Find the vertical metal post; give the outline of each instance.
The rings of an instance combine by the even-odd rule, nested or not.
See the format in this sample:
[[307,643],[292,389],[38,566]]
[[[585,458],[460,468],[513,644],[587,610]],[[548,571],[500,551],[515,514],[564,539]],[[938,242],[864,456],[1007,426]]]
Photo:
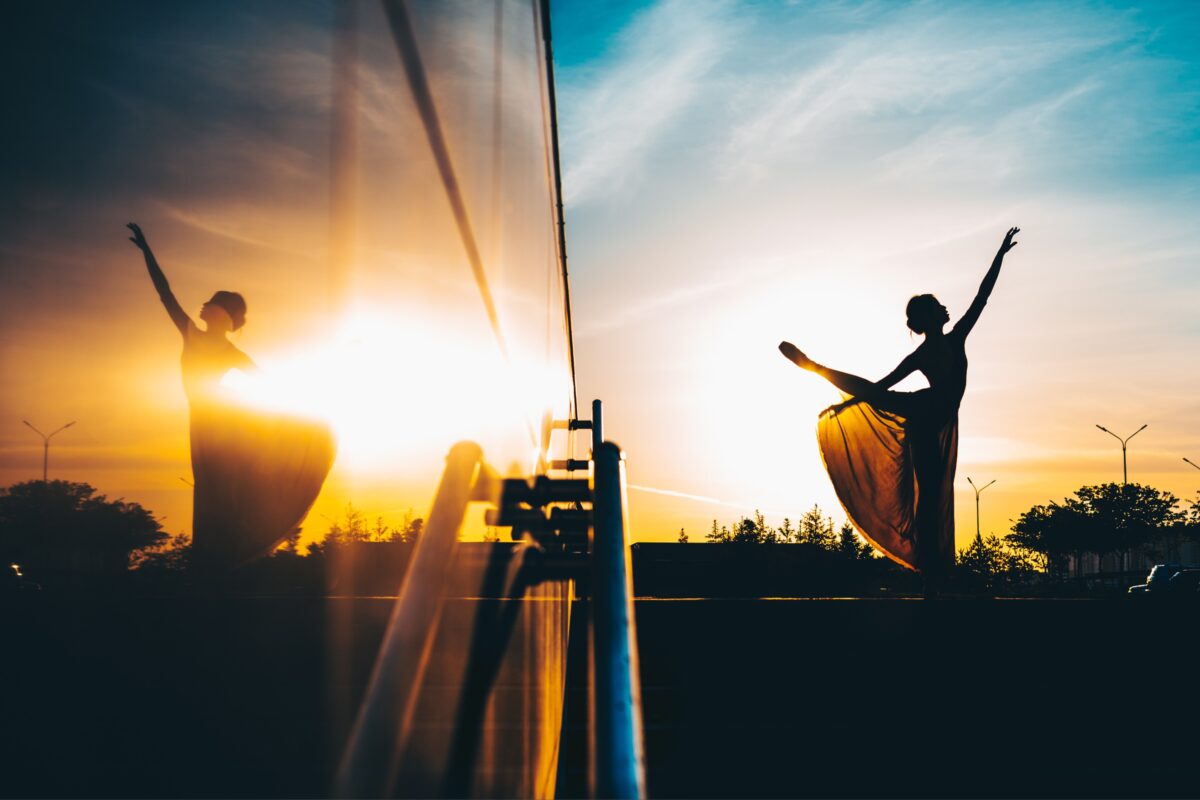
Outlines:
[[[645,789],[640,682],[632,594],[632,575],[629,542],[625,465],[619,446],[603,441],[594,452],[594,485],[592,560],[590,707],[591,715],[589,774],[591,795],[604,798],[644,798]],[[600,429],[599,403],[593,403],[595,432]]]
[[592,443],[593,459],[604,441],[603,432],[603,418],[602,401],[595,398],[592,402]]
[[396,758],[408,734],[420,687],[437,632],[449,571],[460,529],[468,504],[477,498],[488,478],[479,445],[461,441],[451,449],[428,519],[399,592],[358,716],[336,777],[335,795],[339,797],[391,797]]
[[980,517],[980,493],[997,481],[994,479],[982,487],[977,487],[968,475],[967,480],[972,487],[975,493],[976,505],[977,529],[977,538],[981,538]]
[[1121,443],[1122,449],[1123,473],[1123,485],[1128,484],[1127,475],[1127,446],[1128,442],[1143,430],[1147,428],[1149,424],[1144,424],[1136,431],[1128,437],[1123,438],[1098,423],[1095,427],[1115,438]]
[[976,506],[977,528],[977,538],[981,538],[980,515],[980,498],[979,493],[977,490],[975,500],[976,498]]
[[76,421],[72,421],[51,432],[50,434],[44,434],[38,429],[26,420],[22,420],[23,424],[27,426],[43,439],[43,483],[48,482],[48,453],[50,441],[54,436],[76,424]]

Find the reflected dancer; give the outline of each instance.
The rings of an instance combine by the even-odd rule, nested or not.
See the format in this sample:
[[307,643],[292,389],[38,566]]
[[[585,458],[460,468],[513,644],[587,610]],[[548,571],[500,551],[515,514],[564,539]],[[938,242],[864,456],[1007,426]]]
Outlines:
[[314,502],[333,462],[335,447],[330,428],[321,422],[241,407],[233,401],[221,380],[230,370],[256,371],[255,363],[227,338],[246,323],[246,303],[239,293],[219,290],[203,305],[199,316],[204,328],[191,319],[175,297],[139,225],[130,222],[131,241],[142,251],[150,277],[161,301],[183,340],[181,363],[184,389],[189,402],[190,444],[194,481],[193,524],[193,562],[199,567],[216,570],[232,568],[266,554],[297,528]]
[[[874,382],[815,363],[789,341],[778,346],[788,360],[827,379],[846,395],[846,401],[823,411],[817,424],[820,450],[834,488],[852,522],[866,538],[892,560],[921,572],[927,596],[935,596],[954,558],[954,515],[953,488],[958,446],[958,410],[966,385],[967,363],[965,343],[995,285],[1006,253],[1016,246],[1017,227],[1009,229],[971,305],[949,333],[942,330],[950,320],[946,307],[931,294],[915,295],[907,305],[907,326],[926,339],[886,377]],[[917,370],[929,381],[929,388],[913,392],[891,391],[891,387]]]

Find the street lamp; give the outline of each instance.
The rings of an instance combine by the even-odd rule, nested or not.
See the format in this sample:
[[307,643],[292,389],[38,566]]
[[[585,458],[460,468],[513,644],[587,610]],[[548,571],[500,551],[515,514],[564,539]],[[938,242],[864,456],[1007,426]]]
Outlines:
[[982,487],[977,487],[969,476],[967,478],[969,484],[971,485],[975,492],[977,525],[977,538],[981,538],[980,523],[980,494],[997,481],[994,479]]
[[1197,464],[1186,457],[1183,457],[1183,461],[1198,469],[1200,469],[1200,465],[1197,465]]
[[42,437],[44,445],[43,460],[43,482],[48,481],[48,452],[50,439],[57,434],[74,425],[76,421],[72,421],[62,426],[49,434],[44,434],[34,426],[26,420],[22,420],[23,424]]
[[1123,484],[1127,484],[1127,442],[1148,426],[1148,424],[1142,425],[1139,429],[1129,436],[1123,439],[1103,426],[1097,424],[1096,427],[1114,437],[1121,443],[1123,460]]

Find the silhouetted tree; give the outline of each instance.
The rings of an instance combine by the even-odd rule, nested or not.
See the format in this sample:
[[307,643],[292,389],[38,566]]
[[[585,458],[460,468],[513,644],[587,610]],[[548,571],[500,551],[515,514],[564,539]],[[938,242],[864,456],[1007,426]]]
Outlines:
[[678,544],[685,544],[689,542],[689,538],[685,531],[685,529],[681,526],[677,540]]
[[131,558],[131,565],[139,574],[180,572],[189,569],[191,561],[191,537],[181,533],[170,536],[164,541],[153,547],[135,552]]
[[[784,518],[780,527],[776,528],[769,525],[761,511],[756,510],[752,517],[741,517],[732,527],[721,525],[714,519],[710,530],[704,538],[711,543],[775,544],[790,543],[803,543],[817,546],[826,550],[834,550],[841,547],[841,541],[836,533],[832,518],[826,516],[819,506],[815,505],[801,517],[798,528],[794,528],[790,518]],[[872,548],[861,539],[857,540],[860,553],[864,547],[868,558],[874,554]],[[858,536],[851,526],[850,530],[851,536]]]
[[1015,547],[1039,555],[1047,570],[1061,577],[1065,569],[1066,556],[1093,553],[1100,557],[1110,553],[1120,553],[1124,565],[1131,550],[1152,544],[1170,534],[1186,517],[1177,507],[1178,499],[1172,494],[1145,485],[1109,483],[1082,487],[1061,503],[1033,507],[1018,519],[1006,540]]
[[1150,545],[1168,535],[1172,528],[1184,519],[1184,514],[1177,510],[1178,500],[1173,494],[1144,485],[1133,483],[1108,483],[1099,485],[1082,487],[1076,491],[1076,500],[1067,500],[1076,506],[1088,521],[1089,533],[1110,552],[1118,552],[1122,558],[1122,568],[1126,567],[1129,552],[1136,548]]
[[381,517],[376,517],[374,523],[369,523],[365,514],[349,503],[342,517],[331,521],[330,526],[320,541],[309,546],[309,553],[316,553],[329,546],[337,546],[365,542],[415,542],[423,531],[424,522],[422,518],[412,516],[411,510],[406,513],[397,527],[388,526]]
[[826,516],[819,506],[815,505],[800,517],[796,537],[797,542],[816,545],[828,551],[836,548],[836,538],[834,525],[832,519]]
[[969,546],[958,552],[956,561],[957,571],[967,589],[978,591],[990,591],[1017,586],[1029,582],[1035,571],[1035,565],[1030,557],[1024,553],[1009,548],[999,537],[992,535],[985,537],[977,534]]
[[777,541],[774,530],[766,524],[764,517],[757,509],[753,518],[743,517],[733,527],[731,541],[736,543],[757,544],[773,543]]
[[1078,511],[1074,508],[1054,503],[1038,505],[1021,514],[1004,540],[1011,546],[1029,555],[1040,569],[1061,580],[1066,577],[1070,556],[1078,556],[1087,550],[1085,525]]
[[110,501],[89,484],[64,481],[31,481],[0,489],[0,556],[5,564],[18,563],[31,575],[43,570],[101,573],[123,572],[129,567],[131,554],[164,542],[168,537],[152,514],[140,505],[119,500]]
[[405,514],[399,526],[391,531],[391,540],[414,543],[419,539],[423,532],[424,528],[424,522],[423,518],[413,516],[411,510],[405,512]]
[[299,542],[302,532],[301,526],[296,526],[275,549],[274,554],[298,555],[298,550]]
[[718,527],[718,522],[714,518],[710,532],[706,534],[706,539],[712,543],[727,543],[733,540],[729,529],[725,526]]
[[1195,541],[1200,541],[1200,492],[1198,492],[1195,500],[1190,501],[1190,505],[1184,516],[1183,520],[1180,524],[1184,531],[1185,537]]
[[874,548],[860,536],[851,523],[847,521],[839,529],[836,550],[848,560],[861,560],[874,558]]

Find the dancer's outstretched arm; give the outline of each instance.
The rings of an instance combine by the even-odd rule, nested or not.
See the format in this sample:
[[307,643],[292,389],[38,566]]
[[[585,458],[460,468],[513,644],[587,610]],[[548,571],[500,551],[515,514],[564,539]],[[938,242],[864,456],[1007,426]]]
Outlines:
[[873,382],[855,375],[828,368],[813,361],[789,342],[783,342],[778,346],[783,355],[802,368],[814,372],[832,383],[841,391],[855,398],[871,399],[893,386],[916,369],[916,357],[915,353],[908,356],[889,374],[877,382]]
[[965,337],[975,325],[994,287],[1001,269],[1005,254],[1019,243],[1012,239],[1020,230],[1017,226],[1009,229],[991,265],[982,282],[976,297],[966,312],[954,328],[953,332]]
[[148,271],[154,286],[169,316],[181,334],[186,334],[187,329],[190,319],[175,297],[163,272],[159,266],[139,226],[135,223],[130,223],[126,226],[134,233],[130,239],[143,253]]

